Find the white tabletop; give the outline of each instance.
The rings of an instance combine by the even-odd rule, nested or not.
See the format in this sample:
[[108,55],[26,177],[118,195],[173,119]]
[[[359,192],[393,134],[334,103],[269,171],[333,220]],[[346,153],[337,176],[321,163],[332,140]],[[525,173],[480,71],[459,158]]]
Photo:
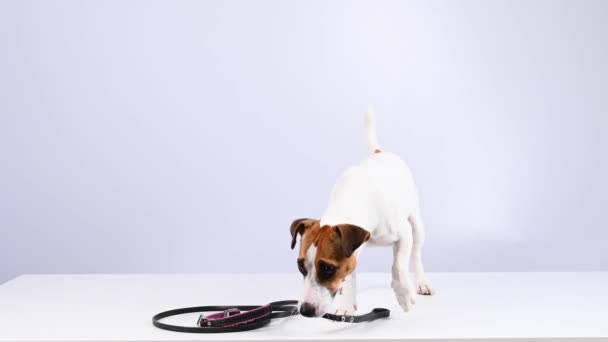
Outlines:
[[[226,334],[186,334],[160,330],[151,325],[151,316],[159,311],[186,306],[232,304],[263,304],[270,301],[295,298],[300,289],[302,279],[294,274],[120,275],[24,275],[0,286],[0,341],[169,341],[256,340],[355,340],[369,339],[422,340],[457,339],[461,340],[507,338],[518,339],[593,338],[608,339],[608,273],[443,273],[429,276],[438,293],[432,297],[418,297],[414,311],[405,313],[399,308],[390,288],[390,276],[385,274],[362,274],[358,276],[360,314],[374,307],[391,308],[391,318],[370,323],[348,324],[297,316],[273,321],[270,325],[255,331]],[[197,317],[184,315],[173,323],[192,324]]]

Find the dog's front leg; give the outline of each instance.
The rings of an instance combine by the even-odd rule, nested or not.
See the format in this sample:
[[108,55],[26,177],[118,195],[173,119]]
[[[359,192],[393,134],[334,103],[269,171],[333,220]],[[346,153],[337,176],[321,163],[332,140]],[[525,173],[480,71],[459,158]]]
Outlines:
[[397,299],[402,308],[406,311],[412,310],[414,303],[415,305],[413,288],[409,276],[409,262],[412,250],[413,238],[412,239],[411,229],[408,229],[404,237],[400,240],[394,243],[394,261],[392,271],[392,288],[393,288]]
[[355,271],[345,278],[345,279],[341,287],[336,294],[333,302],[328,311],[330,313],[342,315],[353,315],[357,309],[356,298],[356,278]]

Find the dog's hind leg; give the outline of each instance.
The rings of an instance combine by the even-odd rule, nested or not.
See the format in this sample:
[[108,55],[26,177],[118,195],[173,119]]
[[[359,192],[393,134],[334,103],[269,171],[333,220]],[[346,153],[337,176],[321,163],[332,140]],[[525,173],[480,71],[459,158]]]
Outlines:
[[411,224],[413,236],[413,243],[411,257],[416,279],[417,287],[417,293],[421,295],[433,295],[434,291],[431,287],[425,274],[421,256],[421,252],[425,238],[425,226],[419,213],[410,215],[408,220]]

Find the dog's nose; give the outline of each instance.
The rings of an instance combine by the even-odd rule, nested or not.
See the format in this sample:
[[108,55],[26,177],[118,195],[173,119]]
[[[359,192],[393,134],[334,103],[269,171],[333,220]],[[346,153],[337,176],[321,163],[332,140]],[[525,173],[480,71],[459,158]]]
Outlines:
[[307,317],[314,317],[315,315],[315,308],[312,304],[308,303],[304,302],[306,303],[302,303],[300,307],[300,314]]

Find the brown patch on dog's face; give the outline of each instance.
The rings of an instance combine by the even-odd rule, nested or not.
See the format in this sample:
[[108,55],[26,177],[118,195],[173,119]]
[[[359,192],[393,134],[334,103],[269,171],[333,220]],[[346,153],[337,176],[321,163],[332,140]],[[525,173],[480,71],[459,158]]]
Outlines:
[[[356,257],[352,254],[359,246],[369,239],[370,233],[357,226],[345,224],[320,227],[319,220],[311,220],[305,228],[301,228],[302,236],[298,260],[298,268],[308,282],[309,286],[321,286],[326,288],[333,297],[340,288],[345,278],[356,269]],[[293,222],[298,228],[303,223],[297,220]]]
[[342,246],[344,242],[339,232],[336,227],[326,226],[321,229],[316,243],[317,249],[314,262],[317,282],[328,289],[332,295],[336,294],[346,277],[354,271],[356,266],[356,259],[352,252],[348,255],[345,253],[345,249]]

